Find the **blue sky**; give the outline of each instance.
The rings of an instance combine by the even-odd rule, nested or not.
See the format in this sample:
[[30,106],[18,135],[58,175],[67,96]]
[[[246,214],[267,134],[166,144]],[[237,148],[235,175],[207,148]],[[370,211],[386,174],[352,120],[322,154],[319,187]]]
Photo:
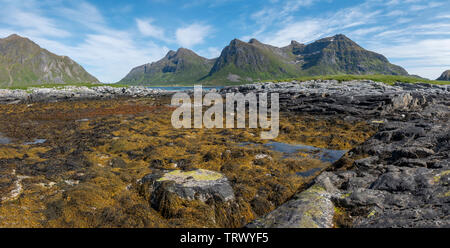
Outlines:
[[222,48],[235,38],[247,41],[252,38],[277,46],[286,46],[292,39],[306,44],[322,37],[343,33],[367,49],[384,54],[391,62],[403,66],[409,73],[435,79],[445,70],[450,68],[450,1],[446,0],[427,1],[423,0],[284,0],[194,0],[186,1],[164,0],[146,0],[136,1],[114,0],[103,1],[87,0],[0,0],[0,37],[5,37],[13,33],[28,37],[46,49],[60,55],[67,55],[82,65],[92,74],[104,82],[116,82],[126,75],[132,67],[158,60],[166,54],[169,49],[175,50],[180,47],[189,48],[201,55],[210,58],[218,56]]

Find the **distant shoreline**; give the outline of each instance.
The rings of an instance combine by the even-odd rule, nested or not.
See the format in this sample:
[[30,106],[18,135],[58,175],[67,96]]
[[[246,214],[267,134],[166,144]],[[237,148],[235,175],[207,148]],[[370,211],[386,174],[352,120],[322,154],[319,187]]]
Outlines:
[[[116,87],[110,86],[96,86],[92,87],[82,86],[61,86],[51,88],[33,87],[25,89],[0,89],[0,104],[8,104],[28,102],[57,101],[72,100],[95,99],[106,99],[118,97],[129,97],[133,98],[140,97],[147,97],[165,95],[170,95],[179,90],[171,88],[180,88],[183,90],[192,90],[194,86],[128,86],[120,87],[116,85]],[[399,82],[391,84],[369,80],[323,80],[318,80],[300,81],[294,80],[279,82],[262,82],[242,85],[220,86],[202,86],[206,89],[215,89],[222,93],[227,92],[232,89],[240,91],[239,89],[250,89],[265,88],[266,91],[274,91],[281,88],[283,91],[309,90],[303,87],[304,84],[325,83],[329,83],[330,87],[336,87],[336,82],[339,85],[347,83],[355,83],[361,85],[374,83],[388,87],[399,88],[415,88],[425,92],[431,89],[437,89],[445,91],[450,91],[449,84],[444,85],[425,83],[407,83]],[[286,87],[286,84],[295,86],[294,88],[290,87]],[[324,88],[324,93],[329,90]]]
[[327,75],[307,76],[291,78],[275,79],[241,83],[231,82],[225,84],[215,85],[211,85],[203,83],[192,83],[170,84],[162,84],[155,85],[151,84],[133,85],[114,83],[92,83],[70,84],[49,84],[5,87],[0,87],[0,89],[6,89],[13,90],[17,89],[26,90],[38,88],[51,88],[74,87],[88,87],[88,88],[109,86],[115,88],[142,87],[151,87],[155,88],[164,87],[192,87],[195,85],[201,85],[205,88],[212,88],[244,85],[257,83],[274,82],[274,83],[295,81],[302,82],[314,80],[336,80],[340,82],[356,80],[368,80],[385,83],[386,84],[392,85],[397,82],[410,83],[421,83],[441,85],[449,85],[450,81],[427,80],[428,79],[411,76],[385,75],[377,74],[360,75],[343,74],[337,75]]

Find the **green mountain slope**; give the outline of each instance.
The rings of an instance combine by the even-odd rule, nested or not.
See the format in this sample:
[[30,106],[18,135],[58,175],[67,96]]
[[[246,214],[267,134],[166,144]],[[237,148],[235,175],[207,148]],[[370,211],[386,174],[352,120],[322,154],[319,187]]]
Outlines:
[[446,72],[445,70],[437,80],[444,81],[450,81],[450,70],[446,70]]
[[48,84],[66,84],[89,83],[95,83],[99,81],[87,72],[78,64],[68,57],[56,55],[40,47],[29,39],[21,37],[17,35],[12,35],[8,37],[0,40],[0,87],[15,87]]
[[279,48],[263,44],[253,38],[248,43],[235,39],[228,46],[224,48],[220,56],[216,61],[213,67],[207,76],[202,80],[208,82],[224,82],[228,81],[232,82],[260,80],[287,77],[292,77],[300,75],[300,68],[293,63],[294,55]]
[[383,55],[366,50],[348,38],[344,35],[340,34],[332,37],[323,38],[308,45],[297,47],[292,49],[292,53],[296,55],[296,62],[300,65],[307,75],[354,74],[358,75],[371,74],[402,75],[408,75],[407,71],[399,66],[391,64]]
[[194,83],[202,79],[211,69],[214,63],[214,60],[210,60],[197,55],[193,51],[183,48],[181,48],[176,51],[169,51],[164,58],[156,62],[139,66],[131,70],[129,74],[118,83],[122,84],[139,85],[151,84],[156,85]]
[[[290,78],[304,76],[352,74],[359,75],[376,74],[408,76],[408,73],[402,67],[392,64],[382,55],[366,50],[342,34],[321,39],[307,45],[292,41],[290,45],[280,48],[264,44],[252,38],[248,43],[237,39],[232,40],[229,45],[224,48],[218,58],[213,60],[208,60],[197,55],[193,52],[185,49],[190,56],[179,57],[180,49],[177,53],[171,52],[158,62],[141,66],[134,69],[119,83],[126,84],[144,84],[171,85],[175,83],[187,85],[195,83],[214,85],[236,84],[261,80]],[[180,63],[186,66],[178,66],[180,58],[191,63]],[[188,61],[185,57],[191,58]]]

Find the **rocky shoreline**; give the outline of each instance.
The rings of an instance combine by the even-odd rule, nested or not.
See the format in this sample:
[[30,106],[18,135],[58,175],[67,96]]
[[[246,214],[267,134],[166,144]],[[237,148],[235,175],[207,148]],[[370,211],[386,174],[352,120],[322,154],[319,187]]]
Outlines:
[[280,96],[280,108],[287,111],[329,116],[341,116],[348,119],[361,119],[379,125],[378,132],[362,144],[353,149],[314,180],[309,188],[296,194],[293,198],[270,213],[250,223],[246,227],[331,227],[335,226],[358,227],[450,227],[450,122],[450,91],[448,86],[397,83],[393,86],[370,81],[358,82],[345,82],[329,81],[327,82],[282,83],[276,84],[251,85],[225,88],[223,92],[278,92]]
[[[331,80],[301,82],[263,83],[226,87],[218,91],[222,94],[232,92],[279,93],[281,111],[298,115],[305,114],[331,120],[340,119],[353,123],[366,122],[376,129],[376,134],[364,136],[366,141],[355,147],[311,181],[286,202],[295,190],[284,198],[279,198],[280,191],[287,194],[288,190],[275,182],[272,200],[279,202],[274,210],[261,195],[251,201],[251,206],[262,211],[260,217],[245,226],[250,227],[450,227],[450,168],[450,87],[440,85],[397,83],[393,86],[371,81],[359,81],[341,82]],[[175,206],[190,204],[195,212],[199,206],[206,206],[214,223],[224,226],[241,226],[254,218],[251,210],[244,208],[243,195],[248,194],[245,187],[235,187],[236,180],[241,180],[241,174],[230,177],[239,166],[234,164],[206,167],[202,170],[181,172],[177,170],[167,173],[163,161],[151,160],[151,174],[140,178],[139,193],[148,197],[152,208],[158,210],[166,219],[180,216],[183,209]],[[68,87],[56,89],[0,90],[0,103],[46,102],[82,99],[104,99],[124,97],[132,98],[173,94],[169,92],[141,87],[117,88],[105,86],[92,88],[82,87]],[[127,132],[122,139],[116,132],[110,150],[101,151],[111,153],[124,150],[130,160],[126,163],[116,158],[124,169],[135,157],[138,161],[142,147],[129,151],[136,142],[121,140],[130,138]],[[157,130],[145,133],[143,127],[152,127],[153,123],[131,129],[124,126],[124,130],[134,130],[144,137],[160,137]],[[126,114],[132,110],[137,111],[135,106],[124,108],[122,103],[117,103],[119,109],[113,113]],[[103,111],[102,103],[96,103],[98,108],[86,111],[87,116],[96,116],[92,111]],[[94,155],[94,161],[103,169],[103,156]],[[70,125],[80,125],[84,128],[88,127],[89,122],[72,121]],[[105,129],[105,121],[92,121],[100,129]],[[215,155],[204,155],[201,160],[207,164]],[[248,213],[245,218],[229,215],[233,213]],[[139,107],[147,111],[157,111],[145,104]],[[60,170],[60,161],[48,161],[53,165]],[[155,143],[147,152],[156,151],[159,145]],[[198,201],[192,201],[192,195],[200,195]],[[20,174],[28,175],[24,165]],[[105,136],[104,141],[106,145],[112,140]],[[73,153],[74,159],[80,159],[79,153]],[[118,129],[117,124],[110,124],[111,129]],[[228,156],[222,149],[220,154],[224,158]],[[131,115],[126,121],[137,121]],[[177,137],[171,130],[167,135]],[[75,116],[76,121],[86,116]],[[80,149],[86,149],[86,145],[80,144]],[[224,220],[219,216],[232,216]],[[22,163],[23,159],[17,158],[17,163]],[[153,121],[153,117],[141,120]],[[227,176],[215,173],[219,170]],[[78,136],[74,136],[73,140],[79,141]],[[263,161],[260,169],[265,169]],[[104,173],[112,173],[106,168]],[[198,164],[193,164],[194,168],[198,168]],[[237,155],[230,151],[230,156]],[[154,169],[161,167],[164,171]],[[179,162],[181,168],[184,163]]]
[[100,86],[96,87],[74,86],[61,86],[63,87],[51,88],[30,88],[29,90],[13,89],[15,90],[7,89],[0,89],[0,104],[10,104],[28,102],[49,102],[53,101],[76,100],[99,99],[106,99],[120,97],[142,97],[162,95],[168,94],[171,92],[165,90],[134,86],[128,87],[122,87]]

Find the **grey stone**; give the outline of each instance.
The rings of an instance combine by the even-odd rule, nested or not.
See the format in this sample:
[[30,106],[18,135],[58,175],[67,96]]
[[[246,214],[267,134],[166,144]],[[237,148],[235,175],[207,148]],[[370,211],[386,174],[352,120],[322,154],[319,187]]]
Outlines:
[[333,227],[334,205],[331,199],[331,195],[326,190],[326,189],[316,184],[310,188],[294,196],[295,197],[279,207],[265,216],[254,221],[246,226],[250,228],[328,228]]
[[[222,173],[201,169],[195,169],[197,170],[187,171],[175,170],[168,172],[150,174],[141,179],[141,184],[145,184],[146,186],[151,188],[150,193],[158,191],[162,186],[164,191],[174,193],[180,198],[188,200],[198,200],[205,202],[211,199],[219,200],[224,202],[232,200],[235,198],[233,190],[229,183],[228,179]],[[158,199],[156,194],[152,194],[151,200],[153,205],[158,205]]]

